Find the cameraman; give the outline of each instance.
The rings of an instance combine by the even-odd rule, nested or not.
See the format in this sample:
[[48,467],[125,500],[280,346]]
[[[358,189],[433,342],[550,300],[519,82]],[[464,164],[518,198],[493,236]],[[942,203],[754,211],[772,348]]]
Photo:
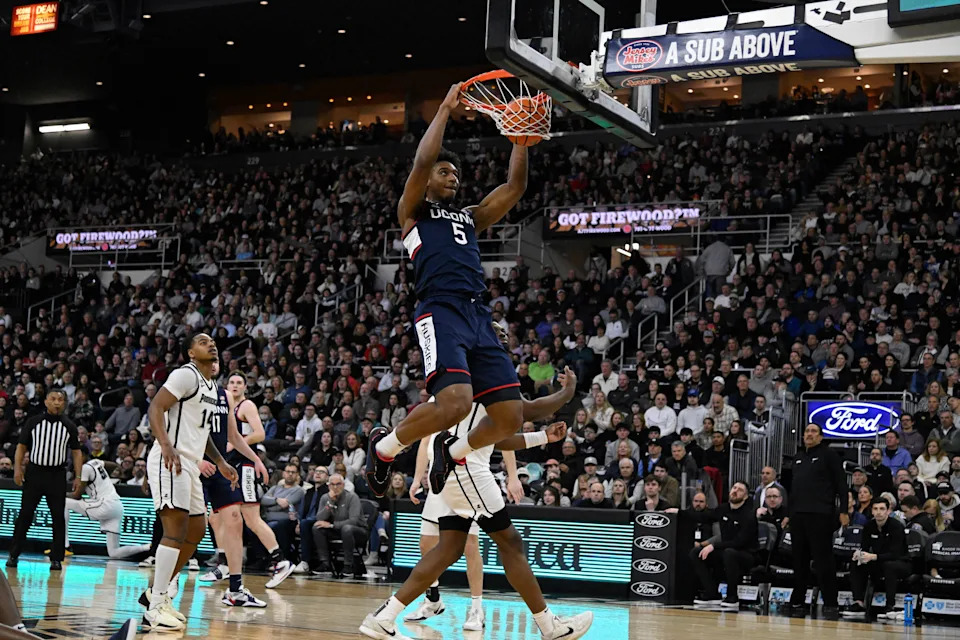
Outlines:
[[878,586],[882,578],[886,592],[886,608],[881,617],[887,616],[894,611],[898,580],[911,574],[911,566],[907,558],[906,534],[903,526],[896,518],[891,518],[889,506],[884,498],[874,498],[871,508],[873,519],[864,526],[862,533],[861,549],[854,552],[850,578],[855,603],[847,610],[843,612],[843,617],[858,618],[864,617],[866,612],[864,601],[867,579],[872,578],[874,585]]

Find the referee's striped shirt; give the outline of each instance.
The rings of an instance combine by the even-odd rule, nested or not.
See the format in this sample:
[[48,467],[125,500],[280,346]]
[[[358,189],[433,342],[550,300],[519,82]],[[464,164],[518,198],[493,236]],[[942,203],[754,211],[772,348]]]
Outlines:
[[21,430],[18,443],[27,447],[29,451],[31,464],[44,467],[59,467],[64,465],[70,455],[71,450],[80,449],[77,428],[70,419],[62,415],[58,416],[45,412],[28,419]]

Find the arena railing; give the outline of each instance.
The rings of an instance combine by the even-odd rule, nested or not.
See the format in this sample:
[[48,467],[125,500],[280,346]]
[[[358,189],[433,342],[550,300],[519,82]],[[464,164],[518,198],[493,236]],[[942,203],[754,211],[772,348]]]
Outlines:
[[65,290],[29,306],[27,310],[26,322],[29,332],[34,315],[42,308],[48,309],[52,317],[56,310],[57,305],[59,300],[65,300],[68,305],[75,302],[80,295],[81,290],[79,286]]

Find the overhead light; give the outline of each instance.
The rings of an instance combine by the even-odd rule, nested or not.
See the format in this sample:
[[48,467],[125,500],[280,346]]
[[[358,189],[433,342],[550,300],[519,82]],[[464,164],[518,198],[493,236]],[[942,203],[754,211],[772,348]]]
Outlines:
[[248,107],[249,110],[251,110],[255,107],[254,106],[253,104],[249,104]]
[[306,67],[306,65],[305,63],[301,63],[297,66],[302,69]]
[[465,108],[466,111],[470,111],[471,109],[471,107],[467,106]]
[[861,79],[862,81],[862,76],[858,75],[856,76],[856,80],[860,81]]
[[692,88],[688,88],[687,91],[688,94],[692,94],[694,91]]
[[869,84],[865,84],[864,87],[866,89],[870,89],[871,87],[871,85]]
[[236,44],[235,43],[233,40],[227,40],[225,44],[228,46],[232,46]]
[[2,89],[0,89],[0,91],[5,92],[9,92],[9,88],[7,87],[2,87]]
[[43,125],[39,126],[39,132],[43,134],[52,133],[72,132],[85,131],[90,129],[90,124],[86,122],[82,122],[80,123],[72,123],[53,125]]
[[371,100],[372,99],[372,95],[367,95],[366,98],[367,100]]
[[730,91],[728,87],[724,87],[722,88],[724,92]]
[[260,0],[260,3],[258,3],[262,6],[266,6],[269,4],[268,0]]
[[349,102],[352,101],[352,97],[347,97],[347,101]]
[[946,74],[949,73],[949,69],[947,68],[943,68],[942,71],[942,73]]
[[345,34],[346,32],[346,30],[344,29],[340,29],[336,32],[339,34]]
[[331,103],[335,102],[334,101],[334,98],[330,98],[329,101]]
[[383,120],[384,125],[385,124],[389,124],[390,121],[388,120]]
[[908,76],[909,74],[909,72],[905,70],[902,73],[903,76]]
[[206,74],[202,72],[200,72],[199,74],[198,72],[198,77],[202,78],[206,77]]
[[281,135],[282,135],[286,133],[286,130],[284,129],[280,129],[276,132]]
[[152,15],[150,14],[143,14],[142,18],[145,19],[151,19],[152,17]]
[[739,99],[739,94],[734,94],[733,98],[735,99]]
[[820,77],[822,78],[818,78],[818,81],[819,83],[823,83],[825,81],[824,78]]
[[274,123],[270,123],[269,122],[268,127],[273,128],[275,126]]
[[405,58],[409,59],[413,57],[413,54],[409,53],[407,53],[406,55],[405,53]]
[[101,81],[96,81],[96,86],[103,86],[103,82]]
[[273,107],[272,106],[272,103],[266,103],[266,107],[269,108]]
[[616,251],[622,255],[628,258],[632,257],[632,253],[620,247],[616,247]]
[[458,20],[460,22],[466,22],[467,20],[467,18],[465,17],[459,17]]
[[288,102],[283,102],[282,105],[283,107],[287,107],[288,106]]

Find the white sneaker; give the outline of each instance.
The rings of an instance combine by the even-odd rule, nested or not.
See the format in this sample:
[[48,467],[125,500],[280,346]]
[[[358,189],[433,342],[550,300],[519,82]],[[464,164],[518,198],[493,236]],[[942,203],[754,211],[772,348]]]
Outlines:
[[716,597],[718,598],[695,598],[693,602],[695,606],[720,606],[722,602],[722,598]]
[[275,588],[279,585],[293,573],[296,567],[288,560],[284,560],[275,564],[275,566],[272,578],[266,583],[265,587],[269,589]]
[[237,607],[247,607],[264,608],[267,606],[266,602],[260,600],[253,596],[251,592],[246,587],[241,587],[240,591],[235,592],[225,591],[221,601],[225,605]]
[[176,631],[183,630],[185,626],[183,622],[176,617],[173,613],[172,607],[162,605],[157,606],[144,612],[142,620],[142,624],[149,627],[150,630],[171,631]]
[[195,570],[196,572],[200,571],[199,561],[195,558],[190,558],[188,562],[188,571],[194,572]]
[[171,581],[168,587],[166,594],[171,601],[176,598],[176,597],[179,592],[179,575],[176,575]]
[[220,565],[198,577],[198,581],[202,583],[213,583],[224,579],[229,576],[229,567],[226,565]]
[[[153,606],[154,597],[151,588],[148,587],[141,595],[138,600],[138,603],[146,609],[150,610]],[[186,622],[187,618],[173,607],[172,602],[172,598],[168,595],[172,589],[175,597],[177,590],[176,586],[176,581],[173,581],[168,589],[168,593],[164,595],[170,603],[172,613],[176,618],[182,622]]]
[[149,556],[137,564],[141,568],[153,568],[155,565],[155,556]]
[[380,621],[372,614],[368,614],[359,628],[359,632],[364,635],[375,640],[411,640],[410,638],[401,634],[397,628],[396,624],[392,622],[389,623]]
[[472,605],[468,612],[466,620],[463,625],[463,630],[474,631],[482,631],[485,626],[485,616],[483,608],[479,606],[474,608]]
[[144,618],[153,628],[154,624],[147,615],[151,612],[161,612],[153,614],[157,620],[157,624],[165,628],[170,628],[167,623],[171,618],[175,620],[183,627],[187,619],[187,617],[175,609],[169,596],[165,594],[161,596],[156,596],[149,590],[145,593],[150,603]]
[[404,617],[404,622],[420,622],[443,613],[445,609],[442,598],[435,602],[425,599],[416,611]]
[[574,616],[561,618],[558,616],[554,616],[554,630],[550,635],[541,634],[542,640],[574,640],[581,637],[586,634],[593,622],[593,612],[585,612]]
[[302,561],[294,567],[293,573],[298,574],[310,574],[311,572],[309,563]]
[[379,553],[376,551],[371,551],[368,555],[364,562],[365,566],[376,566],[379,562]]

